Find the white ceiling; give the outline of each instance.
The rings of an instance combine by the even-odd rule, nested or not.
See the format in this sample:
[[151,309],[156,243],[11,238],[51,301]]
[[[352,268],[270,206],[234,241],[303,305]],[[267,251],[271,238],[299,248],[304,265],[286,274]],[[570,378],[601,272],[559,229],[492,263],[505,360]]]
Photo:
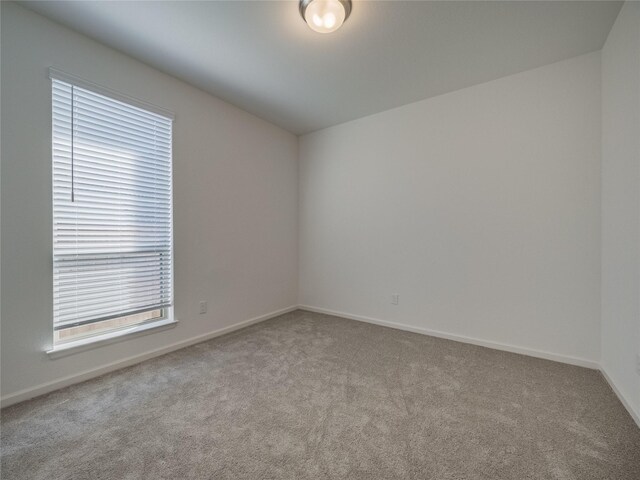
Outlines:
[[622,1],[513,1],[507,2],[355,1],[351,16],[337,33],[323,35],[311,31],[299,16],[296,0],[282,1],[220,1],[202,2],[180,1],[150,2],[66,1],[27,2],[23,5],[200,88],[297,134],[301,134],[419,100],[600,49],[619,11]]

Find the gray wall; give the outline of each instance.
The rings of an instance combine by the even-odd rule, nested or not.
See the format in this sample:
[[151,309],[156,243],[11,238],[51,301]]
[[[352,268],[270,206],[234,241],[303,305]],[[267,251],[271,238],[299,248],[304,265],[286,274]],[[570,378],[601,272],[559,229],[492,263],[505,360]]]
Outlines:
[[626,2],[618,17],[602,51],[602,68],[603,88],[602,93],[603,127],[602,176],[602,365],[604,370],[636,415],[636,419],[640,424],[640,369],[639,359],[640,351],[640,2]]

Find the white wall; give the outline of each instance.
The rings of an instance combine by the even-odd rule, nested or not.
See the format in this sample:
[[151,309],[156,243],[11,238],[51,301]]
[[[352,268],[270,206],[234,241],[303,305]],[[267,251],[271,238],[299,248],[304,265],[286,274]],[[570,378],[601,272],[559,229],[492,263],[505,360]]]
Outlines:
[[602,177],[602,367],[640,422],[640,374],[636,373],[636,355],[640,355],[640,2],[627,2],[623,7],[602,51],[602,100],[603,122]]
[[[197,336],[255,317],[297,304],[297,137],[283,130],[12,3],[2,2],[1,42],[2,46],[2,186],[2,282],[2,394],[6,399],[19,392]],[[51,345],[52,330],[50,83],[46,76],[49,65],[69,73],[175,112],[174,139],[175,292],[176,316],[180,323],[176,328],[51,361],[43,351]],[[198,300],[209,300],[209,313],[198,315]]]
[[[2,2],[2,120],[1,236],[2,398],[21,398],[32,389],[218,330],[299,303],[313,307],[511,347],[579,363],[594,364],[600,360],[608,376],[639,417],[640,413],[640,379],[633,369],[640,347],[640,4],[627,1],[603,50],[601,115],[600,53],[593,53],[409,105],[301,137],[299,177],[297,139],[285,131],[14,4]],[[52,361],[43,352],[51,343],[51,256],[50,85],[45,73],[49,65],[176,112],[174,147],[176,282],[176,328]],[[602,240],[600,236],[600,151],[602,146]],[[197,303],[208,299],[210,313],[198,316]],[[391,293],[400,293],[400,305],[390,305]],[[600,284],[600,248],[602,242],[602,280]],[[602,291],[602,327],[600,321],[600,285]]]
[[[302,305],[433,331],[535,351],[550,352],[552,357],[594,366],[600,357],[600,151],[601,147],[600,54],[596,52],[405,106],[303,136],[300,141],[299,298]],[[400,304],[394,307],[389,300],[393,293],[400,294]]]

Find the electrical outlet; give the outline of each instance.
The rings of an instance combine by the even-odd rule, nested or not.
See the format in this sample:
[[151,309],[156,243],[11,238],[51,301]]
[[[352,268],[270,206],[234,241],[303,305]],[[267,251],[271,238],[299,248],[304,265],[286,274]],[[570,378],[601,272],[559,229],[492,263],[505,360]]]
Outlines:
[[205,314],[207,311],[207,302],[205,301],[200,301],[199,306],[199,313],[201,314]]
[[399,294],[392,294],[391,299],[391,304],[396,305],[400,304],[399,303]]

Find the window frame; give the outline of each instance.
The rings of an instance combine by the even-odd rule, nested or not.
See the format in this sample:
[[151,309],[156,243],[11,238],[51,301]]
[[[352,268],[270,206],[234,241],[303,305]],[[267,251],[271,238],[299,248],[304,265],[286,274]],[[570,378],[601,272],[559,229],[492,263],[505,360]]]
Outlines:
[[[51,346],[45,350],[49,357],[53,359],[142,335],[153,333],[175,327],[178,322],[174,317],[175,295],[174,217],[173,200],[173,194],[170,195],[169,212],[171,222],[170,249],[172,262],[170,279],[171,297],[171,305],[148,311],[161,310],[161,315],[129,325],[124,325],[90,334],[64,340],[55,341],[55,323],[51,314]],[[175,121],[175,115],[168,110],[85,80],[52,67],[48,71],[49,84],[50,125],[49,132],[51,136],[49,158],[52,163],[53,159],[53,79],[58,80],[149,112],[166,117],[171,120],[171,141],[170,172],[171,192],[173,192],[174,181],[173,170],[173,125]],[[53,202],[51,208],[51,230],[53,234]],[[53,243],[50,252],[51,266],[53,269]],[[134,315],[130,314],[112,318],[119,319]],[[53,293],[53,272],[51,272],[51,289]],[[53,201],[54,190],[52,186],[51,197]],[[53,163],[50,177],[53,178]]]
[[154,323],[168,318],[168,306],[135,314],[118,316],[81,325],[72,326],[62,330],[58,330],[58,332],[62,332],[66,330],[85,327],[93,325],[99,325],[104,322],[109,322],[124,319],[138,315],[151,312],[160,311],[160,315],[133,323],[121,325],[106,329],[99,329],[94,333],[89,333],[78,335],[56,340],[56,331],[54,327],[54,335],[53,346],[60,346],[77,341],[112,333],[118,332],[122,330],[126,330],[139,325],[144,325],[150,323]]

